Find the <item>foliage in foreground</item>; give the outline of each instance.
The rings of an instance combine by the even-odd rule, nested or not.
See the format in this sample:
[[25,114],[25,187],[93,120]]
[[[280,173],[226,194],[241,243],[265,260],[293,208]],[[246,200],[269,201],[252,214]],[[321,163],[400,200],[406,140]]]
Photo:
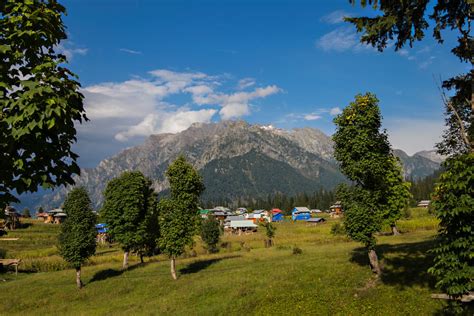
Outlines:
[[458,297],[474,289],[474,177],[474,154],[468,154],[448,159],[445,164],[446,171],[441,176],[434,195],[433,207],[437,217],[441,220],[437,246],[433,250],[435,255],[434,266],[428,270],[438,279],[437,285],[442,291],[454,297]]
[[0,2],[0,100],[0,209],[10,202],[18,201],[11,193],[35,192],[40,185],[47,189],[64,184],[74,184],[73,175],[81,172],[76,162],[77,156],[72,150],[71,146],[76,140],[75,124],[87,120],[83,106],[83,96],[79,91],[80,85],[75,74],[65,67],[67,60],[65,55],[58,53],[58,45],[68,37],[61,17],[65,12],[65,8],[55,1],[43,1],[37,0],[25,1],[5,0]]
[[58,238],[59,242],[59,254],[76,269],[77,285],[81,289],[82,283],[80,273],[82,264],[96,252],[96,233],[95,224],[96,218],[92,211],[90,199],[85,189],[82,187],[73,189],[68,195],[64,204],[64,212],[68,215],[65,221],[61,226],[61,230]]

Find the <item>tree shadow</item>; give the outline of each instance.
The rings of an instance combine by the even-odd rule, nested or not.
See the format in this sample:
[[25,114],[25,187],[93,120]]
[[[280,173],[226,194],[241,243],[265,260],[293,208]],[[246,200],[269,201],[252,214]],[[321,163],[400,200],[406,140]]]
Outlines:
[[226,259],[230,259],[240,257],[239,255],[235,255],[231,256],[228,256],[224,257],[205,260],[195,261],[189,264],[185,267],[179,270],[181,274],[190,274],[199,272],[218,262]]
[[143,267],[151,263],[152,262],[146,262],[142,263],[138,263],[134,265],[127,267],[129,268],[124,270],[122,269],[106,269],[96,272],[92,278],[88,283],[92,283],[94,282],[106,280],[106,279],[119,276],[128,271],[132,271],[138,268]]
[[[434,277],[430,275],[427,271],[433,264],[433,255],[428,252],[436,245],[434,240],[421,241],[421,242],[397,244],[382,244],[375,247],[382,267],[382,273],[379,280],[385,284],[396,286],[402,289],[406,287],[411,287],[417,285],[434,289],[435,281]],[[366,249],[362,247],[353,250],[352,254],[351,261],[357,263],[362,266],[369,266],[369,262]]]

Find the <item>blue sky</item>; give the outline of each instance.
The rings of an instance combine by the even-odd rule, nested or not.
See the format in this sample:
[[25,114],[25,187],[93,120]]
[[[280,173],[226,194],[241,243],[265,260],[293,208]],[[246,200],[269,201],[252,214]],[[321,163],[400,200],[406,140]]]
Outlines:
[[89,167],[127,147],[142,143],[145,137],[153,133],[177,132],[186,128],[194,121],[209,122],[224,119],[243,119],[251,123],[265,124],[287,129],[306,126],[318,128],[328,134],[334,132],[333,115],[350,102],[357,93],[372,92],[378,96],[384,120],[383,125],[388,129],[393,146],[412,154],[418,150],[431,149],[443,130],[443,108],[434,78],[444,78],[467,71],[468,65],[459,62],[450,52],[455,40],[449,33],[443,46],[431,40],[431,30],[425,40],[398,52],[388,49],[382,53],[358,43],[358,36],[350,25],[341,21],[343,15],[376,14],[371,10],[351,6],[347,0],[335,1],[203,1],[70,0],[62,2],[69,12],[64,19],[70,38],[58,47],[70,58],[70,68],[79,75],[85,97],[86,110],[91,121],[78,127],[79,135],[75,149],[80,155],[80,166]]

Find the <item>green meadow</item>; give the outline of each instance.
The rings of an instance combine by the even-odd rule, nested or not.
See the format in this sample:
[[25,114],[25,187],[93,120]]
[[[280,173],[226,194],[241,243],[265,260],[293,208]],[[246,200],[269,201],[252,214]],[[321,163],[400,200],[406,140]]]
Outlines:
[[82,273],[85,286],[81,291],[76,288],[74,271],[57,255],[56,238],[59,226],[31,220],[26,223],[28,227],[9,232],[8,237],[19,237],[18,241],[0,241],[0,257],[23,259],[17,276],[11,272],[0,274],[0,291],[5,295],[0,306],[0,314],[72,314],[85,315],[108,314],[237,315],[245,314],[268,315],[290,315],[297,314],[320,315],[429,315],[441,312],[444,302],[429,298],[435,292],[433,279],[426,271],[432,262],[428,251],[433,245],[438,221],[421,209],[412,209],[408,218],[399,221],[400,236],[390,236],[387,231],[378,236],[378,251],[384,271],[379,279],[374,278],[368,266],[367,257],[360,244],[350,241],[343,235],[331,235],[331,226],[341,220],[330,219],[325,223],[314,226],[288,221],[278,224],[273,248],[264,248],[264,232],[238,236],[223,236],[219,253],[208,255],[197,237],[194,247],[178,260],[179,277],[177,281],[171,279],[168,259],[161,255],[146,259],[143,265],[136,256],[131,256],[131,267],[125,271],[121,270],[122,253],[117,245],[98,247],[96,255],[89,260]]

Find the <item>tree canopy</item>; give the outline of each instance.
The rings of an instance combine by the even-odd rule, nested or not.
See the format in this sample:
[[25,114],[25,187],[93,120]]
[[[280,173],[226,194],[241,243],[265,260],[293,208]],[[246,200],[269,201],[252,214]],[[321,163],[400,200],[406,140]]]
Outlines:
[[[389,47],[389,43],[394,43],[394,49],[399,50],[407,44],[412,47],[414,43],[423,39],[427,31],[432,27],[432,35],[440,44],[444,43],[442,31],[449,30],[457,35],[457,45],[450,51],[463,62],[473,63],[474,42],[471,32],[471,11],[474,4],[464,0],[430,0],[414,1],[348,0],[354,5],[359,2],[363,7],[370,5],[381,14],[374,17],[348,17],[344,19],[356,27],[357,31],[362,33],[361,42],[372,45],[381,51]],[[441,154],[448,155],[454,155],[458,153],[466,153],[474,149],[474,128],[472,121],[474,114],[474,104],[472,98],[472,89],[473,71],[442,81],[442,88],[455,91],[453,96],[448,98],[442,93],[445,106],[447,128],[443,135],[443,141],[437,145]],[[432,7],[432,13],[427,11]]]
[[80,85],[75,74],[65,67],[66,56],[58,52],[58,44],[67,38],[66,30],[61,17],[66,13],[64,7],[54,0],[9,0],[0,2],[0,101],[0,208],[13,201],[18,201],[12,193],[35,192],[40,185],[47,189],[64,184],[73,184],[73,174],[78,174],[80,170],[76,162],[77,156],[72,150],[71,146],[76,140],[75,124],[87,120],[83,106],[83,96],[79,91]]

